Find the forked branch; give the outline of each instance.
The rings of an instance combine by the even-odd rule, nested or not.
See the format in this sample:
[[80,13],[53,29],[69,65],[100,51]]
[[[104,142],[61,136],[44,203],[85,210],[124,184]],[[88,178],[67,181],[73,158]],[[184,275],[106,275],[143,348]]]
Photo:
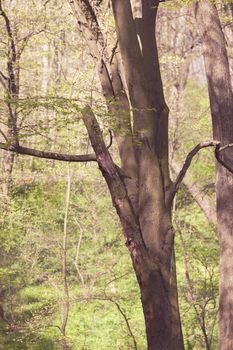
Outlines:
[[233,167],[222,159],[220,155],[220,153],[229,148],[233,147],[233,143],[225,145],[221,147],[220,148],[220,144],[217,145],[215,149],[215,156],[219,163],[229,171],[233,174]]
[[194,157],[201,149],[209,147],[214,147],[215,149],[215,156],[218,162],[229,171],[233,174],[233,167],[232,167],[228,164],[220,157],[220,153],[225,150],[229,148],[233,147],[233,143],[225,145],[221,147],[220,146],[220,142],[218,141],[210,141],[208,142],[200,143],[191,150],[188,154],[183,165],[175,181],[171,192],[168,199],[168,203],[171,203],[176,193],[179,189],[182,182],[189,168]]
[[209,147],[217,147],[215,146],[219,145],[219,141],[210,141],[208,142],[200,143],[193,148],[188,154],[182,167],[174,183],[174,189],[173,187],[174,194],[177,192],[189,168],[194,157],[201,149]]

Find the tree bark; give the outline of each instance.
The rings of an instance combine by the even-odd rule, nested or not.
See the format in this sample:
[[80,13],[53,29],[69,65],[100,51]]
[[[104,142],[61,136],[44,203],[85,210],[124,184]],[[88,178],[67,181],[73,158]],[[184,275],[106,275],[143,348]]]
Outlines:
[[[114,131],[117,140],[123,171],[126,175],[123,181],[107,151],[105,145],[100,142],[101,132],[96,133],[99,124],[93,120],[93,116],[84,119],[99,166],[108,185],[115,207],[120,218],[140,288],[146,326],[148,349],[183,349],[183,342],[178,305],[173,246],[174,235],[171,220],[171,206],[165,204],[167,194],[171,183],[168,168],[168,132],[167,128],[168,110],[164,99],[155,38],[155,24],[157,1],[147,0],[143,5],[141,18],[143,23],[134,21],[130,1],[112,1],[121,56],[124,68],[124,80],[121,74],[117,55],[113,55],[113,60],[109,60],[103,36],[94,9],[89,1],[69,1],[78,20],[79,26],[89,45],[93,58],[99,62],[99,75],[104,97],[111,113],[116,119],[116,127]],[[122,80],[127,82],[127,93],[126,94]],[[137,36],[137,29],[142,43],[141,49]],[[141,32],[144,25],[148,27],[145,32]],[[94,129],[90,124],[97,124]],[[108,103],[114,100],[114,104]],[[100,153],[100,144],[102,149]]]
[[[176,280],[173,256],[173,233],[171,219],[171,207],[166,205],[165,196],[171,182],[168,169],[168,132],[167,128],[168,110],[164,98],[155,38],[155,21],[158,2],[149,0],[142,3],[142,16],[134,21],[129,1],[112,0],[112,3],[116,26],[129,94],[130,102],[133,108],[134,136],[137,140],[136,153],[138,170],[139,192],[139,208],[138,217],[144,241],[149,254],[150,261],[157,260],[156,266],[152,264],[143,282],[139,283],[147,333],[148,349],[183,349],[183,343],[179,315]],[[165,260],[161,259],[168,239],[169,242]],[[137,32],[141,41],[141,48],[138,41]]]
[[146,245],[143,238],[143,229],[133,209],[123,181],[114,164],[110,154],[103,141],[99,126],[92,111],[88,108],[83,115],[84,121],[101,171],[107,183],[115,207],[121,222],[125,236],[127,248],[128,247],[141,292],[141,299],[145,318],[148,348],[150,350],[166,350],[183,349],[183,342],[179,314],[176,287],[176,283],[173,259],[173,247],[174,233],[171,226],[165,234],[160,251],[156,253],[151,251]]
[[[197,24],[201,35],[209,95],[212,119],[214,139],[220,141],[222,146],[233,142],[233,100],[228,58],[225,43],[224,37],[216,8],[213,3],[203,0],[195,4],[195,12]],[[217,224],[219,236],[220,248],[220,301],[219,314],[220,336],[220,350],[229,350],[233,348],[233,296],[232,292],[233,288],[233,281],[232,277],[233,273],[233,214],[233,175],[219,163],[216,166],[216,184],[217,206]],[[223,158],[226,164],[233,165],[233,152],[229,148],[224,151]]]

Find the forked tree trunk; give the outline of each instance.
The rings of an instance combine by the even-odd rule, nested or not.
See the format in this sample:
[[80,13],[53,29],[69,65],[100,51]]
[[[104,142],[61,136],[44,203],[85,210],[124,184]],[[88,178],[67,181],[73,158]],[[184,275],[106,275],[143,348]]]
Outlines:
[[[137,145],[135,152],[138,166],[139,199],[138,222],[139,220],[142,235],[147,251],[149,263],[143,275],[143,279],[138,280],[141,293],[141,300],[145,318],[148,346],[149,350],[164,349],[183,349],[183,341],[179,314],[173,244],[174,236],[171,219],[171,203],[166,203],[166,196],[171,184],[168,169],[168,110],[164,98],[155,37],[155,22],[158,2],[153,0],[142,1],[142,14],[134,22],[129,1],[112,0],[112,2],[116,26],[131,104],[134,109],[134,135]],[[140,47],[136,33],[140,36],[141,47]],[[134,267],[137,275],[137,267]]]
[[[222,146],[233,142],[233,99],[228,60],[224,37],[216,8],[213,3],[205,0],[198,2],[195,6],[195,12],[198,28],[201,34],[206,73],[207,77],[213,128],[213,135],[215,140],[219,140]],[[217,220],[217,224],[219,236],[220,248],[220,304],[219,311],[220,337],[219,341],[221,350],[233,350],[233,257],[233,175],[226,169],[221,164],[217,164],[216,169]],[[230,148],[220,155],[227,164],[233,166],[233,150]]]
[[[101,172],[107,183],[115,207],[121,222],[126,241],[140,289],[146,328],[148,350],[184,350],[178,303],[174,251],[174,235],[171,219],[171,202],[166,199],[170,197],[172,187],[168,169],[168,110],[164,98],[155,37],[155,21],[158,4],[158,0],[143,0],[141,12],[137,11],[138,18],[134,20],[130,0],[112,0],[112,5],[120,49],[120,53],[124,69],[119,70],[119,61],[117,55],[109,62],[104,37],[102,33],[91,1],[85,0],[69,1],[77,19],[80,31],[86,38],[93,56],[100,64],[99,74],[103,92],[109,110],[115,118],[116,126],[114,130],[118,145],[122,168],[120,171],[114,164],[110,154],[103,141],[99,127],[94,115],[88,107],[84,115],[84,120]],[[128,91],[126,93],[122,81],[126,82]],[[108,103],[114,100],[114,104]],[[140,36],[140,46],[138,36]]]
[[[123,230],[139,285],[141,294],[141,298],[146,326],[148,350],[179,350],[184,349],[179,314],[175,274],[173,259],[173,247],[174,233],[171,227],[166,233],[160,232],[164,237],[162,246],[160,252],[156,254],[149,249],[145,244],[143,237],[143,232],[133,209],[124,184],[118,169],[114,164],[110,154],[103,141],[101,131],[93,113],[88,107],[86,111],[83,115],[84,122],[88,131],[92,146],[95,152],[100,169],[107,183],[115,207],[122,224]],[[156,232],[156,228],[151,227],[151,230]]]

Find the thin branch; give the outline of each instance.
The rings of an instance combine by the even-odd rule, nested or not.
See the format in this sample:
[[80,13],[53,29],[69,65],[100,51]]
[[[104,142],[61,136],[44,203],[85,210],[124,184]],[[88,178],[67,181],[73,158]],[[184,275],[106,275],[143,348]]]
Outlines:
[[169,205],[172,201],[175,195],[179,189],[182,182],[191,164],[192,160],[194,157],[201,149],[209,147],[214,147],[215,149],[215,156],[218,162],[229,171],[233,174],[233,167],[232,167],[228,164],[220,157],[220,153],[225,150],[229,148],[233,147],[233,143],[230,143],[221,147],[220,146],[220,142],[218,141],[210,141],[208,142],[200,143],[191,150],[188,154],[182,168],[179,173],[175,181],[172,189],[168,196],[167,202]]
[[[215,225],[217,224],[216,210],[215,201],[209,195],[205,194],[198,182],[195,182],[190,173],[184,177],[183,182],[184,185],[189,193],[193,198],[206,216],[209,221]],[[181,168],[180,163],[179,165],[176,161],[172,160],[171,169],[175,176],[177,176],[178,175]]]
[[220,143],[218,146],[218,147],[215,148],[218,150],[218,154],[219,153],[225,150],[225,149],[233,147],[233,143],[229,143],[231,144],[228,144],[224,146],[220,147]]
[[14,62],[16,58],[16,49],[15,44],[11,27],[11,24],[9,19],[7,15],[3,9],[2,6],[2,1],[0,0],[0,15],[4,18],[9,39],[10,39],[11,44],[12,56]]
[[21,46],[18,50],[17,55],[17,59],[19,60],[27,44],[31,37],[38,35],[45,31],[45,28],[43,28],[37,31],[28,33],[28,34],[19,40],[19,42],[22,42]]
[[225,145],[221,147],[220,148],[220,144],[217,145],[215,149],[215,156],[219,163],[229,171],[233,174],[233,167],[232,167],[228,164],[220,157],[220,153],[228,148],[229,148],[233,147],[233,143],[232,143]]
[[61,327],[58,325],[48,325],[48,327],[54,328],[58,328],[61,332]]
[[7,86],[7,85],[1,75],[0,76],[0,82],[2,85],[5,91],[8,91]]
[[6,81],[8,81],[8,79],[6,75],[2,73],[4,72],[0,71],[0,76]]
[[75,219],[77,226],[78,226],[80,230],[80,234],[78,242],[76,249],[76,254],[74,262],[75,267],[79,276],[83,289],[85,288],[85,284],[84,279],[80,271],[78,264],[80,250],[82,238],[83,236],[83,231],[82,227],[78,221],[76,220]]
[[112,130],[110,129],[108,129],[109,133],[109,138],[110,136],[108,147],[107,145],[107,149],[108,149],[112,146],[113,138]]
[[105,296],[96,296],[92,297],[82,298],[82,300],[90,301],[94,300],[103,301],[108,301],[114,304],[125,321],[126,325],[126,326],[134,344],[134,349],[137,350],[138,350],[137,342],[130,325],[129,323],[129,319],[128,318],[122,309],[119,303],[109,296],[105,294]]
[[9,141],[7,137],[4,132],[0,129],[0,133],[8,144]]
[[13,34],[10,20],[5,11],[3,10],[2,5],[2,1],[0,0],[0,16],[2,16],[5,22],[6,29],[8,37],[10,43],[9,54],[7,65],[9,77],[8,83],[9,85],[9,92],[15,97],[17,94],[18,88],[16,82],[15,65],[17,61],[17,50],[16,45]]
[[113,47],[111,56],[110,61],[110,63],[111,65],[115,54],[118,47],[119,42],[117,38],[117,40],[115,46]]
[[124,319],[128,330],[131,337],[133,341],[134,345],[134,349],[137,350],[138,350],[136,339],[132,331],[130,326],[129,321],[126,315],[123,311],[121,307],[115,300],[111,299],[109,299],[110,301],[114,303],[120,313]]
[[179,189],[182,182],[189,168],[194,157],[201,149],[209,147],[216,147],[221,143],[218,141],[208,141],[210,142],[206,142],[200,143],[191,150],[188,154],[186,158],[182,168],[179,173],[174,183],[172,194],[172,200]]
[[119,280],[124,277],[130,274],[131,272],[131,270],[128,270],[127,272],[119,276],[114,277],[114,278],[107,282],[104,288],[104,292],[106,295],[106,290],[109,285],[114,282]]
[[8,91],[8,86],[7,85],[8,79],[2,72],[1,70],[0,73],[0,82],[5,90]]

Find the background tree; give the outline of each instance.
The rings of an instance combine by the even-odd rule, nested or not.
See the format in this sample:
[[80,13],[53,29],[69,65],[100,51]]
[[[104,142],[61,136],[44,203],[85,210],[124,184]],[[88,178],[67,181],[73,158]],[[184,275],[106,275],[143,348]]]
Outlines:
[[[232,237],[232,192],[233,178],[230,170],[232,166],[232,151],[227,145],[232,144],[233,126],[233,104],[231,80],[228,59],[223,32],[221,26],[216,7],[211,3],[207,1],[202,1],[197,3],[195,10],[196,17],[203,44],[203,50],[210,102],[213,128],[213,135],[214,139],[219,140],[221,144],[219,157],[220,163],[217,164],[216,171],[217,216],[220,247],[220,345],[221,349],[229,349],[233,347],[233,342],[231,329],[233,320],[232,307],[233,302],[230,290],[232,289],[231,282],[232,268]],[[226,162],[229,166],[228,171],[221,163]]]

